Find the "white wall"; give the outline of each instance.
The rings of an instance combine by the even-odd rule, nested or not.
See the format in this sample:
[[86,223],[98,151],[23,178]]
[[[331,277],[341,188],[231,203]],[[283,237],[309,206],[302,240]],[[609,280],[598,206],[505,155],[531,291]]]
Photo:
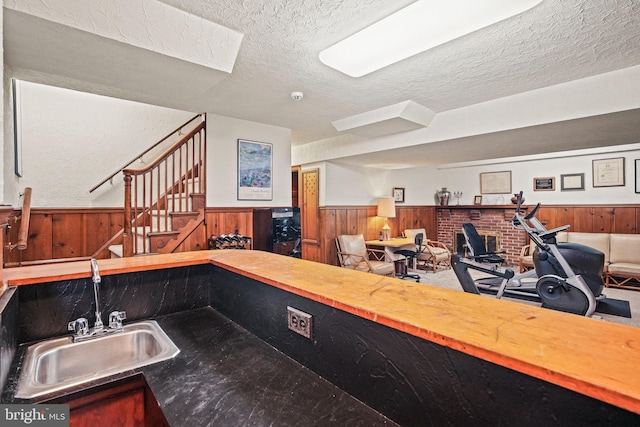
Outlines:
[[326,191],[324,192],[325,200],[320,200],[320,205],[335,206],[351,206],[376,205],[378,197],[387,197],[391,195],[391,187],[389,187],[391,180],[392,171],[374,168],[364,167],[356,167],[332,163],[326,163],[324,179],[321,176],[321,182],[325,183]]
[[[619,204],[640,203],[640,194],[635,193],[635,159],[640,159],[640,144],[620,146],[615,149],[584,150],[560,153],[559,157],[547,158],[531,157],[473,164],[446,165],[437,167],[425,167],[387,171],[376,169],[351,167],[333,164],[327,167],[325,182],[328,192],[327,205],[374,205],[377,197],[381,195],[391,196],[392,187],[405,187],[405,205],[434,205],[436,192],[446,186],[450,192],[462,191],[461,204],[473,204],[474,196],[480,195],[480,172],[512,171],[512,192],[501,195],[484,195],[484,204],[509,204],[513,194],[522,190],[528,203],[557,204]],[[598,159],[617,158],[624,157],[625,173],[625,186],[593,188],[592,161]],[[585,191],[561,191],[561,174],[584,173]],[[534,177],[556,177],[556,191],[533,191],[533,181]],[[453,196],[449,204],[455,204],[457,200]]]
[[[291,129],[273,126],[211,114],[207,114],[207,206],[214,207],[236,206],[259,207],[277,207],[292,206],[291,186]],[[237,201],[238,163],[237,149],[238,145],[237,139],[241,139],[273,144],[273,169],[272,173],[273,199],[268,201],[250,200]]]
[[[92,193],[88,193],[92,187],[193,116],[192,113],[48,86],[23,81],[20,86],[22,155],[22,178],[14,178],[17,184],[13,191],[22,191],[26,187],[33,187],[32,207],[120,207],[123,203],[122,174],[113,179],[114,185],[107,184]],[[5,154],[4,168],[13,171],[13,153],[10,158]],[[5,194],[3,199],[15,205],[18,194]],[[9,108],[5,99],[5,109]]]

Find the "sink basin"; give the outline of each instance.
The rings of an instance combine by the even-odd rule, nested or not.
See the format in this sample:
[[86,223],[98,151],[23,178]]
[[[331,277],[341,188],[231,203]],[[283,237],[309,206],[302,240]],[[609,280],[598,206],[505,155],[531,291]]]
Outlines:
[[80,342],[73,343],[70,336],[43,341],[29,346],[17,387],[16,398],[32,398],[86,382],[155,363],[175,357],[180,351],[155,321],[143,321],[124,325],[124,331]]

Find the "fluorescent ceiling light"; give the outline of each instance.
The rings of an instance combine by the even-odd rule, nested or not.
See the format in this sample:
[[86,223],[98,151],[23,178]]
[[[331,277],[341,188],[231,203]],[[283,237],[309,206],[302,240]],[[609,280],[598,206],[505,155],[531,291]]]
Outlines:
[[523,12],[539,4],[542,0],[420,0],[320,52],[319,58],[326,65],[353,77],[360,77],[367,74],[452,40]]

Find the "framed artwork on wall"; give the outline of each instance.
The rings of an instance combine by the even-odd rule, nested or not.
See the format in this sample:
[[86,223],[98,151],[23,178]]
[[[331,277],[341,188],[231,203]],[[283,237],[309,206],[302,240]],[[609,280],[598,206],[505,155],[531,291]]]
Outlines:
[[480,173],[480,189],[481,194],[500,194],[511,193],[511,171],[502,171],[498,172],[492,172]]
[[398,203],[404,203],[405,201],[405,188],[395,187],[393,189],[393,197],[395,202]]
[[616,158],[593,160],[593,187],[625,186],[624,157],[619,158]]
[[534,191],[555,191],[555,177],[540,177],[538,178],[533,178],[533,187]]
[[640,165],[640,159],[636,159],[635,162],[635,193],[640,193],[640,169],[639,171]]
[[21,177],[23,172],[22,163],[22,153],[21,116],[20,81],[15,79],[11,79],[11,91],[13,112],[14,152],[14,172],[16,176]]
[[584,173],[575,173],[573,174],[563,174],[560,176],[561,180],[561,191],[579,191],[585,189],[584,184]]
[[238,200],[272,200],[273,196],[272,174],[273,160],[273,148],[272,144],[238,139]]

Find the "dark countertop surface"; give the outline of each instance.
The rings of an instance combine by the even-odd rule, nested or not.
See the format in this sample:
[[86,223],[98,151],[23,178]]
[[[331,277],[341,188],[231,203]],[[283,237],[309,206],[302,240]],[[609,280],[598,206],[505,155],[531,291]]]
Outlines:
[[[65,394],[96,386],[141,372],[170,424],[176,426],[201,426],[214,425],[237,426],[315,426],[319,425],[366,426],[398,425],[393,422],[221,315],[211,308],[207,307],[159,317],[155,319],[181,351],[175,358],[94,382],[59,394]],[[13,398],[19,369],[26,352],[26,346],[22,346],[19,350],[2,398],[3,402],[22,402]],[[49,395],[42,398],[48,400],[60,396]]]

